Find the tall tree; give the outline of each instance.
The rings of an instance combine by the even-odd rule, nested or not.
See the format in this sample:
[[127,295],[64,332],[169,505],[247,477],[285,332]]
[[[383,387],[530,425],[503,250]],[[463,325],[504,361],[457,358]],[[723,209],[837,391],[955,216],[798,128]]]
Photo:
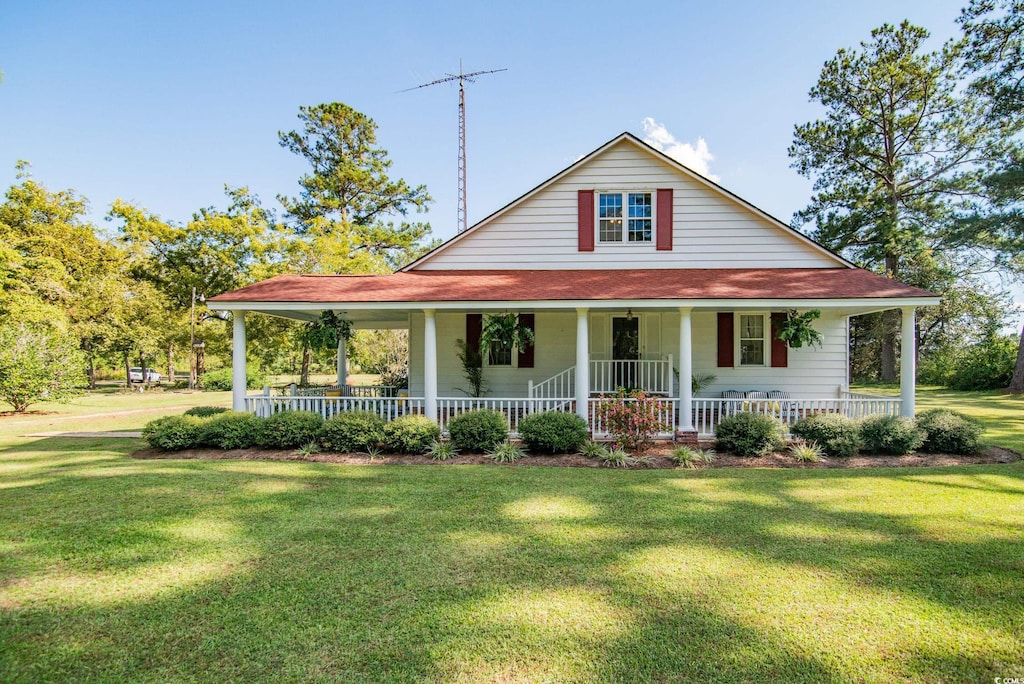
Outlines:
[[[1010,132],[1019,133],[1024,123],[1024,0],[972,0],[959,19],[964,32],[966,47],[966,70],[973,79],[971,89],[990,102],[992,116],[1003,121]],[[1024,271],[1024,154],[1019,136],[1008,150],[999,168],[984,180],[987,201],[958,224],[960,242],[980,245],[993,251],[998,265],[1019,275]],[[1024,393],[1024,326],[1022,326],[1015,366],[1009,386],[1011,392]]]
[[[281,146],[306,159],[312,169],[298,180],[302,190],[298,197],[278,196],[290,217],[302,248],[294,266],[300,271],[322,273],[384,273],[405,256],[416,253],[431,230],[428,224],[402,221],[397,224],[387,219],[407,216],[410,210],[423,211],[431,200],[424,185],[412,187],[404,179],[393,179],[388,175],[392,162],[377,142],[377,124],[369,117],[342,103],[335,102],[300,108],[301,130],[278,133]],[[312,353],[306,336],[298,335],[303,347],[301,383],[307,384]]]
[[296,232],[308,237],[307,244],[316,246],[308,251],[302,265],[306,271],[352,273],[388,270],[388,255],[412,249],[431,232],[428,224],[402,221],[396,225],[387,219],[407,216],[410,210],[422,212],[431,200],[424,185],[412,187],[404,179],[393,179],[388,174],[392,164],[387,152],[377,144],[377,124],[369,117],[342,103],[336,102],[300,108],[301,130],[278,133],[281,146],[306,159],[312,169],[298,180],[302,190],[298,197],[277,197],[292,219]]
[[[800,175],[814,179],[814,192],[810,205],[795,215],[796,224],[814,223],[813,238],[890,278],[904,278],[904,265],[927,258],[931,250],[943,247],[943,233],[957,204],[976,193],[980,169],[999,158],[999,146],[992,130],[1001,124],[988,116],[981,100],[958,90],[956,77],[961,46],[952,42],[931,53],[922,48],[929,33],[904,21],[900,26],[882,25],[856,50],[841,49],[833,59],[827,61],[809,97],[825,107],[825,118],[797,126],[789,152]],[[881,375],[884,380],[895,380],[898,315],[891,311],[884,319],[881,349]]]

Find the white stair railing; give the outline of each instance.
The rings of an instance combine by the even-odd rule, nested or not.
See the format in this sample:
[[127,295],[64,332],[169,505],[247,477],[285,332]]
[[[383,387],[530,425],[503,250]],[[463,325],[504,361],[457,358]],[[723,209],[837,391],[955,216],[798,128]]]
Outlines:
[[550,398],[569,399],[575,397],[575,365],[535,385],[531,380],[528,384],[528,397],[533,398],[546,399]]

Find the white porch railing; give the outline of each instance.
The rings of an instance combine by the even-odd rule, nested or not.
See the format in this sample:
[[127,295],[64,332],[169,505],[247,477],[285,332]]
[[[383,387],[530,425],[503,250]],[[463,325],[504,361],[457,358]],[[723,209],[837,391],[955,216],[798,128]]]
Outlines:
[[573,398],[575,394],[575,375],[576,367],[573,366],[537,384],[530,381],[528,385],[528,397],[533,398]]
[[481,409],[493,410],[504,414],[510,433],[517,436],[519,420],[527,415],[549,411],[559,411],[570,412],[575,411],[575,401],[562,398],[545,399],[529,398],[438,398],[439,424],[443,433],[447,430],[448,422],[454,417],[466,412]]
[[327,396],[328,392],[341,392],[338,396],[353,397],[396,397],[399,391],[397,387],[393,386],[371,385],[367,386],[357,385],[347,385],[340,389],[338,385],[328,386],[306,387],[298,387],[293,385],[286,388],[289,394],[293,396]]
[[259,395],[245,397],[245,409],[263,418],[284,411],[310,411],[321,414],[325,418],[329,418],[339,413],[349,411],[367,411],[377,414],[385,420],[391,420],[403,415],[424,413],[425,400],[421,398],[363,397],[293,396],[274,396]]
[[[856,419],[872,415],[900,415],[901,399],[864,395],[862,396],[825,399],[807,399],[693,398],[692,423],[698,435],[705,438],[714,436],[715,428],[723,418],[742,412],[752,412],[772,416],[788,427],[801,418],[818,414],[841,414]],[[426,415],[424,398],[379,397],[274,396],[257,395],[245,397],[245,409],[263,418],[287,410],[313,411],[327,418],[345,411],[370,411],[389,421],[408,414]],[[510,433],[517,436],[519,421],[526,415],[548,411],[575,412],[575,400],[563,398],[486,398],[439,398],[437,419],[442,431],[446,431],[448,423],[453,417],[472,410],[489,409],[504,414]],[[672,436],[678,423],[679,398],[655,398],[659,419],[670,428],[660,433],[660,437]],[[598,438],[607,436],[607,430],[600,416],[599,404],[610,399],[591,398],[588,403],[588,414],[592,433]],[[629,403],[636,399],[624,399]]]

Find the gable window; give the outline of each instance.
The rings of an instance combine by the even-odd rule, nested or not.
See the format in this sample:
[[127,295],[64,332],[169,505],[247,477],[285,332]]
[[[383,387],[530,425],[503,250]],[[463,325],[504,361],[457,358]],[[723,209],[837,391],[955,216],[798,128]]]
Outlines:
[[766,366],[766,348],[767,336],[766,315],[760,314],[739,314],[738,328],[739,366]]
[[625,242],[634,243],[650,243],[652,239],[653,198],[651,192],[625,192],[621,193],[598,193],[598,238],[601,243]]

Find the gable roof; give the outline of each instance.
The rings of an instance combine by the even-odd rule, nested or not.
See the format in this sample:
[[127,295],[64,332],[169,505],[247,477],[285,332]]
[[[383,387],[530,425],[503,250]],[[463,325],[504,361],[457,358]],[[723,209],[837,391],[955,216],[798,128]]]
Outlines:
[[809,246],[834,260],[840,265],[849,268],[858,267],[792,227],[711,180],[697,173],[661,151],[654,148],[630,132],[623,132],[556,174],[486,217],[463,232],[457,234],[399,270],[403,272],[408,272],[470,235],[478,231],[493,221],[586,164],[605,151],[622,142],[632,143],[636,147],[668,165],[689,178],[701,184],[734,203],[755,214]]

